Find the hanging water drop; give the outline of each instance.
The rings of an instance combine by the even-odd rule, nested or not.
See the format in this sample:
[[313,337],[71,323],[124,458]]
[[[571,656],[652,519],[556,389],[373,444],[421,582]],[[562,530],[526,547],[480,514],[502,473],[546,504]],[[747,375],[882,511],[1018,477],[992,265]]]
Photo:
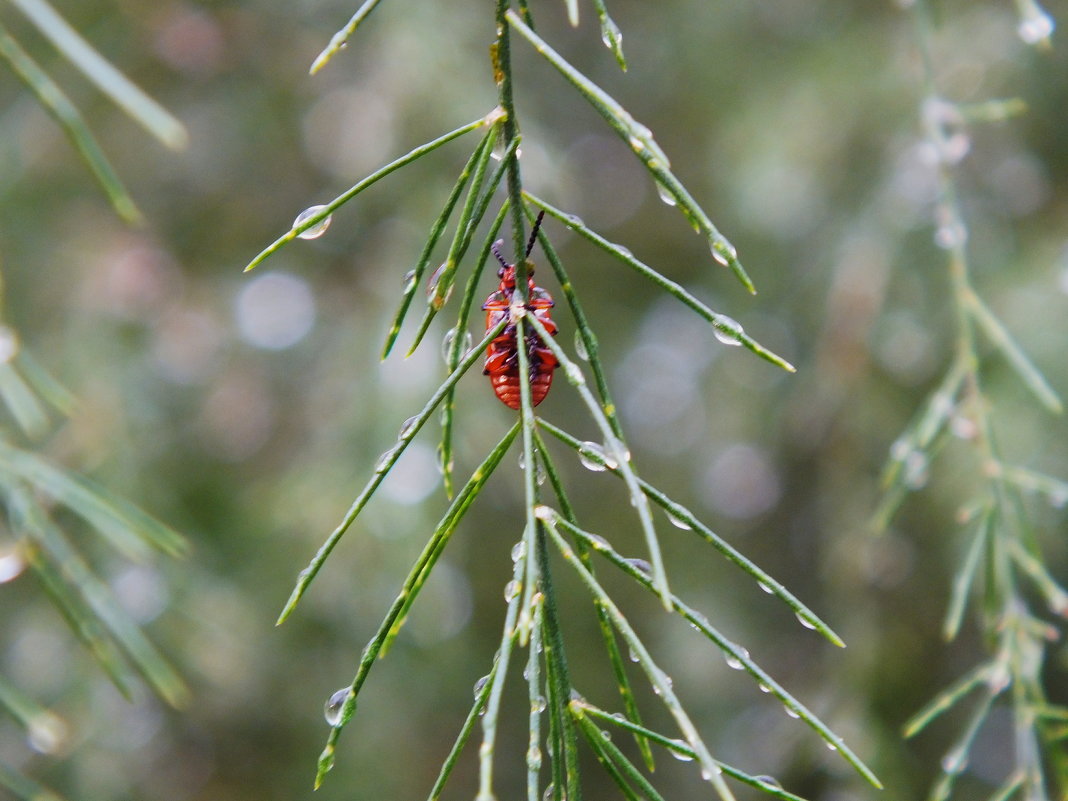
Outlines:
[[800,713],[792,708],[788,706],[784,706],[785,711],[788,716],[795,719],[800,719]]
[[16,332],[8,326],[0,325],[0,364],[9,364],[19,351],[19,341]]
[[440,264],[429,279],[427,286],[427,291],[428,305],[432,306],[435,310],[440,310],[450,298],[455,284],[450,281],[441,297],[438,297],[438,285],[448,270],[449,262],[447,261]]
[[619,52],[621,48],[621,44],[623,36],[621,31],[614,21],[606,15],[602,22],[601,29],[601,39],[604,45],[614,53]]
[[912,450],[904,460],[903,481],[906,487],[912,490],[920,490],[926,485],[929,478],[929,463],[925,454],[917,450]]
[[414,289],[416,281],[416,270],[409,270],[404,276],[402,280],[402,290],[406,295]]
[[1023,7],[1021,20],[1017,28],[1017,33],[1021,40],[1030,45],[1047,44],[1055,28],[1055,23],[1052,17],[1035,2],[1027,2]]
[[380,455],[373,468],[376,473],[385,471],[394,455],[394,449],[391,448]]
[[736,649],[738,656],[732,653],[728,653],[725,658],[726,663],[731,669],[738,670],[744,669],[742,658],[748,659],[750,655],[747,649],[736,647]]
[[778,790],[783,790],[781,783],[774,777],[769,775],[758,775],[753,777],[756,780],[766,787]]
[[799,612],[795,616],[802,626],[808,629],[812,630],[816,630],[817,627],[815,623],[810,620]]
[[675,515],[668,511],[666,514],[669,521],[673,526],[683,530],[692,530],[692,526],[685,520]]
[[579,459],[582,465],[593,472],[602,472],[610,467],[615,468],[616,464],[608,458],[602,446],[596,443],[589,441],[585,441],[580,444],[579,452]]
[[714,776],[722,775],[722,769],[718,765],[714,765],[711,767],[702,767],[700,774],[702,779],[706,781],[711,781]]
[[[672,757],[679,761],[686,762],[693,761],[694,757],[689,751],[689,746],[685,741],[678,739],[668,741],[669,751]],[[686,751],[677,750],[675,748],[686,749]]]
[[27,741],[31,748],[41,754],[52,754],[58,752],[64,745],[68,737],[68,725],[61,717],[47,710],[34,715],[27,723]]
[[477,680],[473,687],[473,696],[476,701],[479,699],[486,685],[492,677],[488,674],[483,676]]
[[[713,330],[714,335],[718,341],[724,344],[734,346],[742,345],[739,336],[745,331],[740,324],[734,319],[722,314],[716,314],[716,320],[718,324]],[[718,327],[723,325],[725,328]]]
[[838,750],[838,748],[836,744],[832,742],[826,742],[826,745],[827,749],[833,752]]
[[538,695],[532,704],[532,710],[536,713],[544,712],[547,707],[547,702],[544,696]]
[[652,566],[647,560],[639,558],[630,558],[625,561],[637,570],[648,575],[652,575]]
[[589,361],[589,355],[585,341],[580,331],[576,330],[574,336],[574,348],[577,356],[584,361]]
[[18,577],[27,567],[27,563],[21,549],[16,545],[13,545],[0,548],[0,584],[11,581]]
[[711,253],[716,262],[724,266],[729,266],[731,262],[737,260],[737,252],[734,246],[724,240],[714,238],[709,240]]
[[656,191],[661,201],[668,206],[677,206],[677,201],[674,195],[669,188],[665,186],[659,181],[655,181]]
[[526,540],[518,540],[513,546],[511,550],[511,558],[514,563],[519,561],[526,553]]
[[419,418],[419,415],[415,415],[408,418],[403,422],[398,435],[401,440],[407,437],[412,433]]
[[774,592],[773,588],[767,584],[763,582],[758,582],[758,587],[764,592],[768,594],[773,594]]
[[331,695],[325,704],[324,709],[324,717],[327,723],[331,726],[336,726],[340,723],[343,709],[350,691],[350,687],[345,687],[338,690]]
[[[452,352],[455,344],[456,336],[456,328],[448,330],[443,338],[441,351],[443,359],[447,365],[451,364]],[[473,343],[473,338],[470,331],[465,331],[462,338],[460,352],[458,355],[461,360],[470,350]]]
[[506,584],[504,590],[504,598],[506,602],[510,602],[518,596],[522,588],[522,585],[520,581],[513,579]]
[[[297,235],[298,238],[308,240],[315,239],[323,235],[329,227],[332,220],[332,215],[327,215],[319,221]],[[311,218],[318,215],[328,207],[324,205],[315,205],[306,209],[298,214],[293,223],[292,228],[295,229],[299,227]]]
[[766,694],[771,692],[771,688],[767,685],[762,682],[758,683],[759,692]]
[[632,648],[628,648],[628,656],[629,660],[633,663],[637,663],[640,661],[640,657]]

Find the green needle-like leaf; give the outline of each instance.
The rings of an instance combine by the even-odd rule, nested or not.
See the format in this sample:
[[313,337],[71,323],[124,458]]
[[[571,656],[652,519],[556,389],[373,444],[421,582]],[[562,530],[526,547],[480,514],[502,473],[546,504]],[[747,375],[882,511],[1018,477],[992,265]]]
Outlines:
[[125,220],[132,223],[140,223],[143,217],[90,131],[84,119],[63,91],[22,48],[4,27],[0,24],[0,59],[4,60],[35,95],[51,116],[57,121],[98,181],[117,213]]
[[670,609],[668,583],[658,539],[649,509],[648,502],[641,490],[637,476],[630,464],[630,452],[612,429],[601,408],[590,392],[580,368],[566,356],[555,340],[534,315],[527,314],[522,321],[532,326],[546,346],[550,348],[560,365],[567,379],[576,389],[604,437],[606,452],[625,482],[631,501],[638,514],[648,549],[653,572],[653,579],[666,609]]
[[655,691],[674,718],[686,741],[695,752],[701,768],[702,777],[711,783],[723,801],[734,801],[734,796],[724,781],[719,763],[712,757],[694,725],[675,694],[668,675],[656,665],[648,651],[629,623],[609,596],[597,581],[581,563],[574,552],[556,529],[557,517],[546,507],[541,507],[546,513],[541,518],[552,539],[566,561],[576,572],[587,587],[603,604],[615,627],[637,658],[638,663],[646,674]]
[[[632,732],[636,735],[663,746],[679,756],[692,760],[696,758],[696,752],[682,740],[674,739],[635,723],[626,718],[611,713],[592,705],[587,700],[573,699],[570,705],[573,711],[580,710],[590,716]],[[725,774],[784,801],[807,801],[802,798],[786,791],[762,777],[753,776],[721,762]]]
[[95,528],[119,550],[131,558],[142,560],[147,556],[146,545],[173,556],[183,556],[187,550],[187,543],[179,534],[125,500],[86,478],[65,472],[33,453],[13,447],[0,440],[0,470],[7,471],[48,494],[56,501],[79,515]]
[[381,0],[366,0],[344,27],[335,33],[327,46],[315,59],[309,71],[313,76],[321,69],[342,49],[347,45],[348,40],[356,31],[358,27],[377,6]]
[[188,144],[188,134],[183,124],[131,81],[102,56],[44,0],[8,0],[27,16],[44,36],[48,38],[59,51],[105,94],[146,130],[169,148],[179,150]]
[[48,431],[49,419],[40,401],[11,363],[1,363],[0,368],[0,398],[21,429],[31,438],[38,438]]
[[730,268],[749,291],[755,294],[755,288],[738,259],[736,249],[718,230],[686,189],[670,171],[670,163],[655,141],[649,129],[637,121],[616,101],[571,65],[523,22],[515,11],[509,10],[505,16],[510,25],[533,45],[536,51],[548,60],[590,103],[628,145],[652,175],[660,192],[671,198],[696,230],[708,238],[712,255],[716,261]]
[[1057,415],[1063,411],[1063,403],[1042,374],[1016,342],[1009,332],[980,298],[972,292],[964,298],[972,317],[997,349],[1001,351],[1023,381],[1043,406]]
[[981,559],[986,547],[988,539],[991,535],[992,515],[988,512],[983,517],[969,546],[965,557],[953,581],[951,595],[943,628],[943,635],[948,642],[954,640],[959,632],[968,598],[975,581]]
[[710,323],[718,331],[739,343],[747,349],[764,359],[790,372],[796,372],[796,368],[784,359],[765,348],[738,328],[736,323],[709,308],[685,289],[634,257],[630,251],[605,239],[587,227],[578,217],[571,215],[528,193],[524,193],[525,198],[591,242],[606,251],[680,301]]
[[[811,727],[826,743],[837,751],[868,781],[876,787],[882,786],[874,774],[846,744],[825,724],[753,661],[746,649],[730,641],[711,625],[704,615],[692,609],[673,594],[671,600],[673,610],[711,641],[725,656],[730,665],[746,671],[756,680],[761,688],[778,699],[792,716],[798,717]],[[580,529],[548,510],[542,515],[580,539],[590,547],[651,592],[658,592],[648,575],[613,549],[607,541]]]
[[133,664],[162,699],[174,707],[184,706],[189,697],[189,692],[183,681],[136,625],[129,619],[105,584],[98,579],[60,531],[27,499],[19,503],[19,526],[23,534],[32,539],[58,567],[67,583],[74,588],[111,636],[127,654]]
[[432,253],[446,226],[453,209],[472,174],[475,164],[479,162],[482,153],[497,126],[493,127],[481,141],[462,170],[447,200],[431,230],[415,268],[406,280],[400,305],[388,332],[381,357],[382,361],[389,355],[399,333],[412,299],[422,282],[422,278],[431,258]]
[[245,272],[253,269],[282,247],[290,242],[304,231],[320,223],[335,211],[365,189],[396,170],[415,161],[456,138],[485,125],[491,125],[499,120],[501,112],[497,109],[486,116],[458,128],[418,147],[368,176],[325,205],[315,214],[311,215],[299,225],[293,227],[257,255],[245,268]]
[[382,658],[405,620],[407,613],[467,509],[498,465],[519,430],[517,424],[509,431],[472,475],[468,483],[450,506],[406,577],[401,589],[375,634],[364,649],[360,663],[345,700],[337,722],[332,728],[326,745],[319,759],[315,787],[319,787],[326,774],[333,767],[337,740],[355,712],[357,697],[375,661]]
[[0,762],[0,787],[10,792],[14,798],[24,801],[63,801],[63,797],[44,787],[12,767]]
[[296,584],[278,619],[277,624],[284,622],[294,609],[331,552],[362,510],[397,460],[447,393],[479,357],[491,341],[504,327],[507,321],[503,321],[488,333],[483,341],[470,351],[432,396],[422,410],[405,429],[394,446],[383,454],[375,468],[374,474],[357,497],[341,522],[324,543],[306,568],[300,573]]
[[[763,590],[779,598],[790,607],[803,625],[816,631],[838,647],[844,647],[844,642],[833,630],[781,584],[732,546],[708,528],[686,508],[676,503],[656,488],[639,478],[638,482],[643,493],[677,520],[687,525],[689,529],[714,547],[729,560],[751,576]],[[543,418],[539,418],[539,426],[578,452],[583,445],[578,439]],[[618,476],[617,468],[607,464],[608,472]]]
[[595,9],[600,23],[602,41],[612,53],[622,71],[627,72],[627,66],[622,47],[622,32],[608,14],[604,0],[593,0]]
[[903,735],[908,738],[914,736],[924,729],[930,722],[954,706],[974,689],[989,683],[992,673],[999,668],[989,664],[983,664],[970,671],[949,687],[942,691],[923,708],[909,719],[903,727]]

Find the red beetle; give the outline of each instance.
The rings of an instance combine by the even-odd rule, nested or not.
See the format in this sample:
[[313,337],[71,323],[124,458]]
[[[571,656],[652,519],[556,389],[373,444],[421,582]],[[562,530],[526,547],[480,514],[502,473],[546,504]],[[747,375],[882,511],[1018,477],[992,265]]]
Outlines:
[[[489,376],[495,393],[499,400],[512,409],[519,409],[521,404],[516,319],[510,319],[507,325],[488,347],[484,373]],[[513,300],[519,301],[516,295],[516,266],[508,263],[499,252],[504,240],[498,240],[493,246],[492,251],[501,265],[498,274],[500,281],[499,288],[488,297],[482,307],[486,312],[486,331],[494,328],[501,320],[511,316]],[[546,397],[552,383],[553,371],[558,365],[557,359],[532,329],[525,336],[524,343],[529,364],[531,399],[535,407]],[[550,334],[556,335],[557,327],[551,318],[551,310],[555,304],[547,291],[535,285],[532,276],[534,267],[528,264],[528,301],[525,308],[532,313]],[[534,245],[544,212],[537,217],[523,259],[528,257]]]

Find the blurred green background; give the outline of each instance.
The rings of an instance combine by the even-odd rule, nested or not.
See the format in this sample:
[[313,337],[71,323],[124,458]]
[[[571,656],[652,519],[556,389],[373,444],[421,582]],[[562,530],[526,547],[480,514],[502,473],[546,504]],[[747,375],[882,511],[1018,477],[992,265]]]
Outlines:
[[[0,16],[79,104],[149,221],[139,230],[122,225],[59,130],[9,72],[0,83],[0,241],[7,323],[80,400],[78,412],[48,439],[46,453],[127,496],[190,537],[190,559],[134,566],[101,555],[96,566],[187,678],[194,695],[187,709],[171,711],[146,692],[126,703],[70,635],[29,574],[0,588],[0,670],[70,725],[58,754],[36,754],[10,720],[0,720],[0,757],[75,800],[233,801],[309,798],[315,761],[327,734],[321,705],[353,676],[360,652],[445,506],[428,425],[283,628],[272,625],[298,572],[343,514],[377,458],[444,376],[439,344],[451,310],[413,357],[377,359],[403,280],[475,139],[457,141],[382,182],[339,211],[322,239],[292,244],[249,275],[240,270],[305,207],[327,201],[397,154],[488,112],[496,102],[487,49],[494,36],[491,3],[385,3],[334,62],[310,79],[309,63],[354,9],[351,1],[66,0],[55,5],[93,44],[188,125],[190,147],[168,153],[97,93],[7,6]],[[676,280],[800,368],[790,376],[738,348],[724,348],[698,318],[556,224],[546,223],[597,333],[639,470],[778,578],[846,638],[848,649],[834,649],[697,539],[658,520],[674,588],[848,740],[888,785],[881,798],[922,798],[963,719],[956,713],[907,744],[899,735],[907,716],[981,658],[973,625],[950,646],[939,637],[952,574],[966,541],[953,516],[979,480],[968,444],[951,443],[885,535],[874,538],[865,526],[879,499],[878,475],[890,446],[946,366],[954,326],[943,253],[933,243],[934,172],[921,141],[915,29],[897,4],[833,0],[613,1],[631,70],[620,74],[585,3],[579,29],[566,27],[563,2],[532,4],[541,34],[655,132],[680,178],[737,248],[760,292],[751,298],[712,258],[678,212],[662,204],[637,161],[581,98],[521,40],[513,45],[526,186]],[[1050,52],[1023,43],[1011,2],[938,2],[935,61],[943,93],[957,102],[1021,96],[1027,115],[969,129],[971,149],[959,171],[977,287],[1062,394],[1068,394],[1068,216],[1068,59],[1058,31]],[[522,533],[522,488],[516,456],[510,454],[455,537],[394,650],[372,673],[319,798],[424,798],[499,640],[512,545]],[[608,581],[685,698],[716,756],[811,798],[838,801],[881,796],[687,627],[622,581]],[[1004,448],[1012,460],[1068,477],[1068,427],[1038,408],[999,358],[986,373]],[[617,707],[589,602],[571,575],[559,574],[574,682],[592,702]],[[583,469],[559,451],[585,527],[640,555],[642,541],[618,481]],[[463,480],[513,419],[475,373],[458,387],[457,475]],[[517,673],[509,682],[497,790],[502,801],[523,791],[526,691]],[[962,798],[998,783],[1009,763],[1011,718],[998,712],[980,735]],[[598,437],[563,379],[539,411],[584,438]],[[666,798],[709,797],[694,767],[662,757],[656,775]],[[1065,576],[1064,512],[1035,500],[1054,575]],[[472,743],[445,797],[471,798],[477,777]],[[1063,647],[1054,645],[1047,674],[1051,697],[1068,700]],[[672,730],[651,693],[640,693],[650,723]],[[591,761],[587,797],[615,793]],[[570,349],[574,326],[560,309],[560,341]]]

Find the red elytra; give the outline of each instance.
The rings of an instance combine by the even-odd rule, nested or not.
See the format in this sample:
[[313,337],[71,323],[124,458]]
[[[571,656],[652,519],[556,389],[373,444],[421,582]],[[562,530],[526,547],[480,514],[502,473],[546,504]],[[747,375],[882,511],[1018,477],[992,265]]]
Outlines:
[[[521,404],[517,331],[516,322],[511,319],[500,334],[492,340],[488,347],[484,373],[490,377],[492,387],[498,399],[512,409],[519,409]],[[531,400],[535,407],[545,398],[551,386],[554,370],[558,365],[557,359],[534,331],[528,331],[523,340],[529,365]],[[504,241],[498,240],[491,249],[502,267],[497,271],[500,282],[498,289],[489,295],[482,307],[486,312],[486,331],[490,330],[509,316],[516,291],[516,266],[508,263],[500,254],[500,247]],[[528,264],[528,300],[525,307],[551,335],[556,335],[557,327],[551,318],[551,310],[555,304],[548,291],[535,285],[532,276],[534,268]],[[544,212],[538,215],[523,258],[528,257],[533,247]]]

